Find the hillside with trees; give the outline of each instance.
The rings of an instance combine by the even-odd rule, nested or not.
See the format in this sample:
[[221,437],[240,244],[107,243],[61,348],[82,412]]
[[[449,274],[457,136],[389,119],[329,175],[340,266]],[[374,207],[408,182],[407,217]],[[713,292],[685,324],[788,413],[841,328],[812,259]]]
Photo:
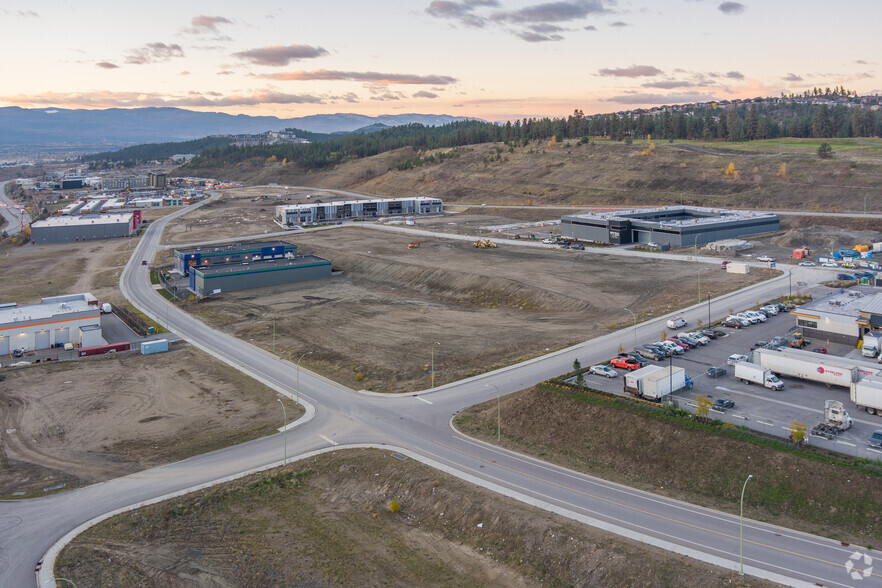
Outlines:
[[672,141],[687,140],[734,143],[786,137],[801,138],[854,138],[882,136],[882,100],[879,96],[861,97],[846,88],[824,89],[817,88],[802,95],[666,106],[590,116],[577,109],[567,118],[528,118],[498,124],[472,120],[432,127],[416,124],[387,128],[370,133],[354,133],[308,144],[266,144],[246,146],[230,145],[206,148],[185,168],[195,170],[242,164],[258,165],[262,162],[293,164],[305,170],[318,170],[334,166],[347,159],[360,159],[403,148],[421,151],[500,142],[515,147],[546,140],[587,142],[594,138],[605,138],[617,141],[644,139]]

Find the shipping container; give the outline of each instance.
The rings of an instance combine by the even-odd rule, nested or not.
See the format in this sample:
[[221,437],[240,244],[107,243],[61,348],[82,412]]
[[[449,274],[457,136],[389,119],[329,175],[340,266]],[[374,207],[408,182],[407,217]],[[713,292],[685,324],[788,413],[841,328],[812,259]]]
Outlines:
[[750,266],[745,263],[728,263],[726,269],[727,273],[744,274],[748,274],[750,271]]
[[164,352],[168,352],[168,340],[164,339],[149,341],[142,342],[140,347],[142,355]]
[[80,348],[78,353],[80,357],[98,355],[123,351],[127,351],[131,348],[129,342],[122,343],[110,344],[92,347]]

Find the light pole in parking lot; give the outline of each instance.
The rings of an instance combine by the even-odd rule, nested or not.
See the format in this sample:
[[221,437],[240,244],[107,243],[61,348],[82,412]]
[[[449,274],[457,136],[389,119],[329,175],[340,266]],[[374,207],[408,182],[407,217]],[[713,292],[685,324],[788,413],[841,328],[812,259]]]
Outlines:
[[299,359],[297,363],[297,384],[296,386],[297,402],[299,405],[300,386],[299,388],[300,367],[300,363],[305,356],[314,353],[311,351],[303,353]]
[[284,403],[281,399],[277,398],[277,402],[278,401],[282,407],[283,411],[283,439],[284,437],[283,446],[284,447],[283,454],[283,465],[287,465],[287,422],[286,409]]
[[[694,254],[693,259],[697,264],[697,243],[700,233],[695,235],[693,244],[694,250]],[[700,277],[701,267],[699,263],[697,270],[698,292],[698,302],[700,303],[701,299],[700,292]]]
[[740,520],[740,575],[744,576],[743,565],[743,501],[746,488],[747,484],[753,478],[752,474],[750,474],[744,483],[741,495]]
[[707,294],[708,308],[708,328],[710,328],[711,324],[711,294],[709,293]]
[[636,351],[637,345],[637,325],[636,316],[634,312],[627,308],[625,308],[625,310],[632,314],[633,319],[634,323],[633,325],[634,331],[634,348]]

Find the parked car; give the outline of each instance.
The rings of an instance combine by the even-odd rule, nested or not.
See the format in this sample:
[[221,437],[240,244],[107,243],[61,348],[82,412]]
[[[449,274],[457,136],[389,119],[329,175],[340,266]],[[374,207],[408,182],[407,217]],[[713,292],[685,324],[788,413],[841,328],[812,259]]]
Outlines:
[[742,354],[731,354],[727,360],[727,364],[734,366],[736,363],[748,360],[747,356]]
[[735,404],[732,400],[724,398],[719,398],[714,401],[713,407],[718,410],[723,410],[727,409],[734,408]]
[[694,342],[696,346],[702,346],[707,343],[702,342],[700,338],[695,337],[690,333],[678,333],[677,338],[681,339],[685,339],[687,343],[690,342]]
[[688,344],[680,341],[673,337],[669,338],[665,340],[668,341],[680,347],[684,352],[689,350],[690,348]]
[[721,269],[726,270],[729,263],[730,265],[731,261],[729,260],[723,260],[721,264]]
[[767,341],[761,340],[760,341],[756,341],[751,348],[751,350],[758,348],[764,348],[769,344]]
[[550,238],[546,238],[541,241],[544,244],[552,244],[555,242]]
[[822,354],[827,354],[827,349],[818,347],[819,348],[814,348],[813,347],[812,352],[814,352]]
[[742,321],[736,318],[730,318],[720,323],[724,326],[732,328],[739,329],[743,328]]
[[852,281],[856,278],[852,275],[842,273],[838,273],[836,278],[837,280],[848,281]]
[[762,306],[760,310],[771,314],[772,315],[776,315],[780,312],[777,306],[775,305],[769,304],[769,305]]
[[611,366],[629,371],[632,371],[640,368],[641,364],[633,359],[626,357],[616,357],[609,362]]
[[668,354],[680,355],[684,353],[684,350],[680,346],[668,341],[658,341],[653,343],[654,346],[664,349],[670,353]]
[[700,334],[714,340],[718,337],[718,335],[716,331],[711,329],[706,329],[699,331]]
[[769,344],[773,347],[777,347],[787,342],[787,338],[782,336],[775,336],[770,340]]
[[817,265],[813,262],[809,261],[804,261],[797,264],[800,266],[809,267],[813,267]]
[[751,316],[746,313],[739,313],[735,315],[735,316],[745,321],[750,325],[757,324],[761,320],[755,316]]
[[868,446],[878,449],[882,449],[882,430],[875,430],[868,440]]
[[605,365],[594,365],[589,368],[589,372],[596,375],[603,376],[610,378],[616,377],[618,374],[615,370]]
[[650,364],[646,358],[635,352],[623,354],[627,357],[640,364],[640,367],[644,367]]
[[768,255],[761,255],[756,258],[757,261],[764,262],[774,262],[775,258]]
[[575,244],[570,246],[571,249],[579,250],[583,250],[585,249],[584,245],[580,244]]
[[635,349],[636,352],[642,356],[647,359],[654,360],[659,360],[664,359],[664,355],[659,353],[658,351],[653,348],[640,347]]
[[725,368],[721,367],[711,367],[707,369],[707,373],[708,377],[716,379],[717,378],[725,376],[727,372]]
[[646,344],[647,347],[653,348],[657,351],[664,357],[669,357],[673,354],[671,351],[664,347],[653,344]]
[[680,342],[688,345],[691,350],[701,345],[695,340],[687,337],[677,336],[676,339]]
[[823,264],[822,262],[822,267],[830,267],[834,268],[839,266],[836,263],[832,262],[824,262]]
[[700,332],[696,331],[687,333],[688,336],[693,338],[699,341],[699,343],[703,345],[707,345],[710,341],[710,337],[708,337]]
[[754,311],[745,311],[745,313],[748,317],[752,317],[756,318],[760,322],[766,322],[768,318],[765,314],[758,311]]

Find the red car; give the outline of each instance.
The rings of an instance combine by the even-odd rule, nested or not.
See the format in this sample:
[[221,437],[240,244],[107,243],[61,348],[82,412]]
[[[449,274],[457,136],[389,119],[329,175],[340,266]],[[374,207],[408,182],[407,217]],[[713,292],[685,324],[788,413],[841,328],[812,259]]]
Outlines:
[[690,349],[689,345],[675,338],[669,338],[665,340],[671,342],[672,342],[679,346],[685,351]]
[[610,361],[610,365],[619,368],[627,370],[635,370],[641,367],[640,363],[630,358],[621,357],[617,357]]
[[815,348],[811,350],[814,352],[823,354],[827,354],[827,349],[825,348]]

